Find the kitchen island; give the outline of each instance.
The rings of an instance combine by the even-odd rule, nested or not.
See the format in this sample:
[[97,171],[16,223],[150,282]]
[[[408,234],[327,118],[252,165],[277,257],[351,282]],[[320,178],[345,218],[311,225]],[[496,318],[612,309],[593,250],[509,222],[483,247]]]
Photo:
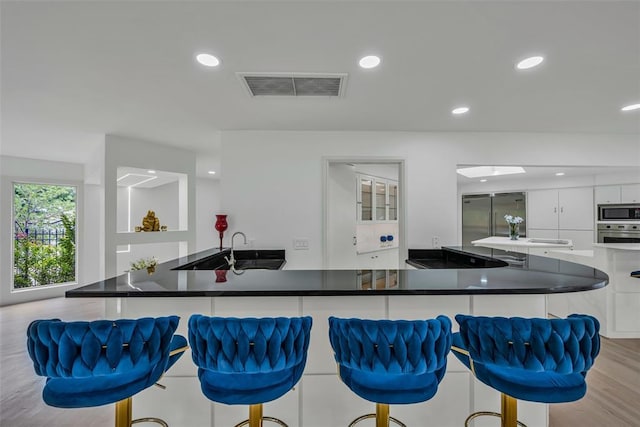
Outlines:
[[640,243],[595,243],[592,250],[569,251],[565,250],[551,250],[546,256],[563,261],[569,261],[582,264],[604,272],[610,277],[610,283],[606,288],[584,294],[579,293],[570,295],[556,294],[549,298],[549,312],[559,316],[564,316],[570,312],[578,312],[590,314],[601,320],[601,335],[611,338],[640,338],[640,281],[631,276],[632,272],[640,268]]
[[[265,415],[277,416],[291,427],[346,426],[359,415],[370,412],[374,405],[357,397],[338,379],[328,336],[328,316],[383,319],[424,319],[443,314],[452,318],[459,313],[495,316],[545,317],[547,312],[546,295],[553,293],[580,292],[602,288],[607,284],[608,276],[597,269],[563,261],[567,272],[549,271],[540,257],[522,254],[504,256],[501,251],[496,251],[496,257],[487,257],[470,248],[444,248],[439,254],[448,261],[427,262],[423,269],[411,270],[241,270],[236,272],[221,270],[175,270],[180,266],[196,263],[204,258],[219,256],[219,250],[210,250],[159,265],[154,273],[134,272],[102,281],[67,292],[67,297],[105,297],[108,318],[154,316],[173,314],[182,316],[178,333],[187,334],[186,325],[190,314],[245,317],[311,315],[314,320],[306,369],[300,384],[280,399],[265,405]],[[162,379],[168,390],[149,389],[135,396],[134,417],[159,416],[175,426],[205,427],[234,425],[246,417],[247,407],[213,404],[202,395],[195,367],[187,354]],[[465,417],[475,410],[499,410],[500,394],[475,380],[464,366],[450,355],[446,376],[432,401],[419,404],[392,406],[391,413],[409,426],[434,425],[446,427],[463,425]],[[529,426],[546,426],[548,418],[547,405],[521,402],[519,418]],[[409,255],[427,256],[425,252],[413,252]],[[427,257],[436,258],[438,254],[432,251]],[[477,267],[484,262],[485,268]]]

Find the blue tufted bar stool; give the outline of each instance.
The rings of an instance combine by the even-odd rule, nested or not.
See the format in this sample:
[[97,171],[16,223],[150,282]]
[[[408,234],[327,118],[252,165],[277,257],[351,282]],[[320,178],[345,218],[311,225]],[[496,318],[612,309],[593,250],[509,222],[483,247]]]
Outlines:
[[452,350],[461,362],[469,368],[477,379],[501,393],[501,413],[481,411],[471,414],[464,423],[466,427],[473,418],[485,415],[500,417],[502,427],[526,426],[517,419],[517,399],[543,403],[559,403],[580,400],[586,393],[586,376],[600,350],[599,323],[594,317],[586,315],[572,315],[565,319],[478,317],[457,314],[456,319],[460,326],[460,332],[454,334]]
[[364,399],[376,403],[376,413],[363,415],[351,422],[350,427],[365,419],[376,418],[376,427],[388,427],[391,420],[399,426],[406,427],[403,423],[389,415],[389,404],[409,404],[427,401],[435,395],[446,370],[447,358],[451,345],[451,320],[445,316],[439,316],[435,319],[411,321],[405,320],[378,320],[329,318],[329,336],[341,379],[349,389]]
[[58,319],[33,321],[28,327],[27,336],[28,352],[34,364],[36,374],[47,377],[43,392],[43,399],[48,405],[63,408],[95,407],[116,402],[115,427],[126,427],[142,422],[154,422],[167,427],[166,421],[156,418],[143,418],[132,421],[132,396],[149,387],[155,384],[168,368],[173,365],[188,347],[185,337],[174,335],[180,317],[170,317],[67,322]]
[[262,417],[262,404],[277,399],[292,389],[301,378],[306,362],[312,323],[312,317],[238,318],[211,317],[195,314],[189,320],[189,339],[194,363],[198,366],[198,374],[203,394],[212,401],[232,405],[249,405],[249,419],[239,423],[236,427],[247,425],[251,427],[261,427],[264,420],[274,422],[282,426],[287,426],[283,421],[272,417]]

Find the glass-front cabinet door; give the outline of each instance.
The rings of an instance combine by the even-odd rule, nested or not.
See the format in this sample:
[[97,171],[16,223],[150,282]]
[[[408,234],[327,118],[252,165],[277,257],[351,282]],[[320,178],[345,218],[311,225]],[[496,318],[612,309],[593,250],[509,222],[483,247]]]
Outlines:
[[366,177],[359,177],[359,186],[360,200],[358,204],[359,208],[359,221],[373,221],[373,179]]
[[377,222],[398,221],[398,185],[397,181],[365,175],[359,174],[357,180],[358,189],[357,200],[357,220],[360,222]]
[[386,182],[382,181],[375,181],[375,192],[376,202],[375,207],[376,217],[376,221],[383,221],[387,220],[386,208],[387,206],[386,201],[387,187]]
[[388,219],[391,221],[398,221],[398,184],[394,182],[388,182]]

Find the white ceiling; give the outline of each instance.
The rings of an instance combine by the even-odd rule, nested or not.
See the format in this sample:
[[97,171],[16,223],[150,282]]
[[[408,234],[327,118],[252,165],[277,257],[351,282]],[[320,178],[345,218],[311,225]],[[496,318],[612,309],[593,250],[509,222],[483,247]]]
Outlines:
[[[241,129],[274,130],[497,131],[640,133],[640,111],[620,113],[621,106],[640,101],[640,2],[531,1],[497,2],[262,2],[44,2],[3,2],[1,6],[1,68],[2,154],[78,160],[107,133],[127,135],[215,153],[220,130]],[[294,72],[349,73],[344,98],[250,98],[235,73],[240,72]],[[515,72],[514,62],[533,53],[547,58],[541,67],[524,72]],[[193,60],[198,51],[216,54],[223,61],[218,69],[205,69]],[[359,58],[369,53],[381,56],[383,64],[375,70],[362,70],[356,65]],[[452,117],[450,110],[461,103],[471,106],[470,114]]]
[[[517,165],[525,168],[525,173],[472,178],[468,178],[460,174],[457,174],[457,184],[462,186],[477,183],[482,179],[487,179],[487,185],[520,182],[534,183],[543,181],[548,182],[554,180],[559,183],[572,178],[588,178],[592,179],[609,175],[622,176],[620,175],[636,176],[640,179],[640,172],[638,168],[632,167],[583,166],[537,166]],[[458,165],[458,167],[469,167],[478,165]],[[565,174],[562,176],[554,175],[561,172]]]

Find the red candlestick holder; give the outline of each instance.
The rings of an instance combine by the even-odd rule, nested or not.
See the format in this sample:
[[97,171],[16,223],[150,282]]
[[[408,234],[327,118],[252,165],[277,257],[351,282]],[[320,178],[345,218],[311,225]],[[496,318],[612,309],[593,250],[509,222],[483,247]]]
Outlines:
[[227,215],[216,215],[215,230],[219,231],[220,245],[220,250],[222,250],[223,246],[223,237],[224,231],[226,231],[228,227],[227,219]]

